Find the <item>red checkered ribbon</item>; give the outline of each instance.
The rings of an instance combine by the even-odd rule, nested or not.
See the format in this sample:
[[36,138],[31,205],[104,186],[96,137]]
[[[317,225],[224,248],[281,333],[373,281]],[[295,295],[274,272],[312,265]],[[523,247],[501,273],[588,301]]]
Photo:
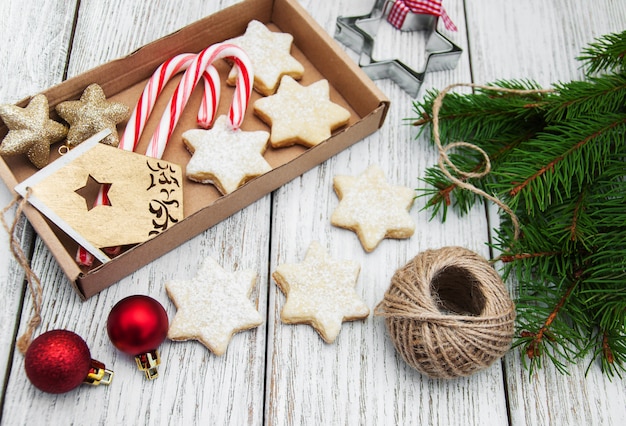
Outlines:
[[424,14],[429,14],[441,17],[446,28],[451,31],[457,31],[457,28],[448,15],[442,5],[442,1],[432,0],[395,0],[387,19],[394,27],[401,28],[408,13],[410,12]]

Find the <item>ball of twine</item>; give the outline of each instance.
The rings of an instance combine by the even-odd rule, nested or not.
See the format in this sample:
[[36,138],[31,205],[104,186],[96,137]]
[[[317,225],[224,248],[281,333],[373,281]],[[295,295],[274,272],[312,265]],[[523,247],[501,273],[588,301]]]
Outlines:
[[388,331],[396,349],[410,366],[432,378],[452,378],[470,375],[490,365],[505,354],[510,347],[514,330],[515,308],[501,278],[487,260],[475,253],[462,247],[445,247],[437,250],[428,250],[419,254],[395,273],[383,299],[376,308],[376,315],[384,316]]

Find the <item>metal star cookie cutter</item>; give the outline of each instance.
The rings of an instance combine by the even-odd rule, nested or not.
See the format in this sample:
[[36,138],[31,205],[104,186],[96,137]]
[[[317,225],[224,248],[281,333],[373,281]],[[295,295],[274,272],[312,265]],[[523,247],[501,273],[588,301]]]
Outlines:
[[433,15],[412,13],[408,14],[400,30],[405,31],[425,31],[429,32],[426,48],[426,65],[422,71],[417,71],[411,68],[398,59],[377,60],[373,58],[374,43],[379,26],[389,12],[389,6],[393,4],[395,0],[376,0],[372,11],[366,15],[347,17],[337,17],[335,38],[349,48],[360,54],[359,65],[372,80],[388,78],[397,84],[412,97],[416,98],[427,72],[455,69],[462,52],[461,48],[456,45],[437,30],[437,17]]

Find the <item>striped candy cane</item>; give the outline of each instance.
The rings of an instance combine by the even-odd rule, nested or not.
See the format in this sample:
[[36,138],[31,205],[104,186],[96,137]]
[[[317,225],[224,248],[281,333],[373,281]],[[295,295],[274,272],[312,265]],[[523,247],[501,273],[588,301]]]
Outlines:
[[200,52],[186,71],[174,92],[148,147],[146,155],[160,158],[190,96],[197,84],[203,72],[215,61],[222,58],[227,58],[233,61],[238,69],[236,85],[228,116],[231,125],[236,129],[240,127],[246,111],[251,93],[254,76],[250,60],[245,52],[240,48],[230,43],[220,43],[211,46]]
[[[187,69],[193,62],[197,55],[188,53],[178,55],[165,62],[156,69],[141,95],[127,125],[123,136],[120,141],[119,148],[134,151],[136,146],[159,95],[165,86],[174,75]],[[198,124],[205,128],[209,127],[214,119],[220,94],[219,74],[214,67],[210,66],[204,71],[203,75],[205,86],[205,91],[197,118]]]
[[[130,151],[134,151],[157,100],[165,86],[174,75],[189,68],[197,55],[188,53],[178,55],[166,61],[157,68],[148,82],[137,103],[128,122],[118,148]],[[208,66],[204,71],[202,76],[204,81],[205,89],[197,119],[198,124],[202,127],[206,128],[210,127],[216,115],[221,87],[219,83],[220,77],[214,66]],[[93,255],[80,246],[75,259],[79,265],[92,266],[94,259]],[[100,190],[94,202],[94,206],[110,204],[107,194],[109,189],[109,185],[103,185]],[[119,254],[121,247],[111,247],[104,249],[108,254],[113,256]]]

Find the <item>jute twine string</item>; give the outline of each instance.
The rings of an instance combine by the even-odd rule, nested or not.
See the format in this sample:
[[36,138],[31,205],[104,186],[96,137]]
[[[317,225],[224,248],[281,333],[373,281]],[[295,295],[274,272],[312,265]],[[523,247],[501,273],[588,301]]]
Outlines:
[[[25,197],[20,200],[17,196],[13,199],[11,203],[3,209],[1,218],[2,224],[10,239],[10,249],[16,260],[25,272],[25,276],[33,301],[33,312],[27,324],[27,328],[17,341],[17,348],[22,353],[26,352],[31,342],[34,331],[41,324],[41,312],[43,291],[41,281],[34,271],[30,267],[29,262],[24,252],[21,247],[19,238],[15,234],[17,224],[29,197],[30,193],[30,189],[28,189]],[[5,218],[6,213],[15,205],[17,206],[13,223],[9,226]]]
[[[510,207],[496,197],[476,187],[465,180],[466,179],[483,177],[490,173],[491,169],[491,163],[488,154],[481,148],[474,144],[462,141],[453,142],[443,146],[440,139],[439,118],[439,113],[446,95],[453,89],[457,87],[464,87],[479,88],[485,90],[522,95],[550,93],[554,91],[553,89],[534,89],[528,90],[512,89],[468,83],[457,83],[448,86],[440,92],[433,102],[432,113],[432,135],[439,152],[438,166],[448,179],[459,187],[468,190],[489,200],[496,204],[511,217],[512,222],[514,229],[514,240],[519,239],[520,228],[519,221],[516,215]],[[474,172],[469,172],[461,170],[451,161],[448,155],[449,150],[460,147],[465,147],[479,152],[484,158],[484,167],[482,171]],[[453,170],[458,175],[456,176],[450,173],[449,169]]]
[[433,378],[452,378],[469,375],[487,367],[503,356],[510,347],[514,331],[515,307],[500,277],[486,259],[470,250],[460,247],[445,247],[437,250],[428,250],[419,254],[403,267],[396,271],[382,301],[375,307],[375,314],[384,317],[388,332],[396,349],[408,364],[419,371]]

